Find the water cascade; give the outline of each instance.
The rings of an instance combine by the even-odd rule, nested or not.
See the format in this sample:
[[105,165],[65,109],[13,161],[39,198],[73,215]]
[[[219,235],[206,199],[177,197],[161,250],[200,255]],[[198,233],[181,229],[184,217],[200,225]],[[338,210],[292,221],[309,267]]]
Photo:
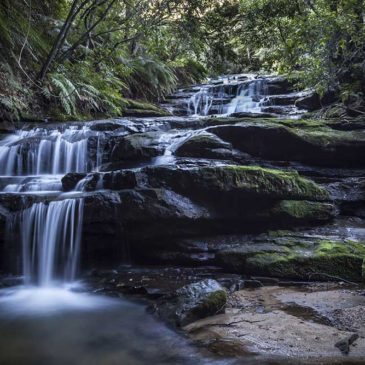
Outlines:
[[22,249],[22,256],[24,280],[26,285],[35,284],[45,287],[55,285],[57,278],[61,278],[65,282],[71,282],[75,279],[79,258],[82,229],[83,211],[83,207],[84,203],[83,198],[77,198],[57,201],[35,203],[31,207],[24,210],[10,218],[8,224],[8,231],[19,230]]
[[267,86],[265,80],[261,79],[251,81],[243,84],[239,86],[237,92],[237,96],[225,107],[224,114],[228,114],[228,115],[239,112],[251,112],[257,113],[261,112],[261,108],[264,97],[267,95]]
[[[12,135],[5,139],[0,144],[0,175],[30,175],[53,174],[64,174],[68,172],[87,172],[96,168],[97,164],[101,162],[102,153],[101,148],[97,148],[97,155],[94,162],[90,160],[88,154],[88,141],[89,137],[95,135],[98,137],[98,133],[95,133],[85,126],[80,129],[74,125],[63,130],[53,129],[36,128],[29,131],[19,131],[16,135]],[[101,147],[99,141],[96,146]]]
[[237,77],[229,78],[223,78],[220,80],[221,84],[212,83],[204,85],[187,100],[188,108],[188,114],[196,116],[205,116],[211,114],[223,114],[227,115],[239,112],[243,112],[260,113],[268,92],[267,83],[265,78],[256,78],[252,75],[246,75],[241,78]]
[[213,96],[211,93],[210,89],[206,87],[202,87],[197,93],[192,96],[191,97],[188,102],[188,106],[189,114],[196,115],[208,115],[208,114],[213,102]]

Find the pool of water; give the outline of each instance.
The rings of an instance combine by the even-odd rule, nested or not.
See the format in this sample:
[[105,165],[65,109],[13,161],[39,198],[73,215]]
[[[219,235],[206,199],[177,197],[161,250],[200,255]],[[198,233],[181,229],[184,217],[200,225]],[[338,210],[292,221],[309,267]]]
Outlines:
[[0,291],[0,364],[5,365],[100,365],[138,365],[167,364],[171,365],[232,364],[228,361],[221,361],[205,358],[181,336],[147,314],[144,306],[130,301],[75,292],[62,288],[17,288]]

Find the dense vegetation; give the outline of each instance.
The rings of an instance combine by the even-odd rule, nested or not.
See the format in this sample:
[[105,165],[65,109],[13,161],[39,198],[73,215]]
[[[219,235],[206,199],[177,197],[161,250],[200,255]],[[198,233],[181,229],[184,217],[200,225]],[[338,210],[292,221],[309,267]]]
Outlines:
[[54,118],[87,116],[101,114],[113,116],[121,114],[128,98],[160,100],[177,86],[201,80],[208,75],[251,70],[292,74],[303,86],[315,88],[321,94],[331,91],[355,114],[364,114],[365,62],[364,1],[357,0],[152,0],[1,0],[0,5],[0,118],[9,119],[49,115]]

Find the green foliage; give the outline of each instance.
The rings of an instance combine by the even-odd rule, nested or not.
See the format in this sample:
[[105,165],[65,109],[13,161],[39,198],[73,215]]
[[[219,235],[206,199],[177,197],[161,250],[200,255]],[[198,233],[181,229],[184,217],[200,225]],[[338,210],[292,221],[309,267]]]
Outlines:
[[15,0],[2,0],[0,4],[0,63],[4,66],[0,71],[0,87],[3,108],[13,109],[17,115],[22,108],[42,110],[46,114],[56,107],[71,116],[103,114],[114,116],[122,113],[126,98],[139,98],[157,102],[173,91],[178,84],[188,84],[202,81],[209,74],[249,71],[268,71],[295,75],[302,87],[316,88],[322,96],[329,90],[335,92],[346,106],[355,114],[364,109],[365,82],[364,5],[363,0],[295,0],[224,0],[220,1],[200,0],[119,1],[111,0],[41,0],[37,1]]
[[173,91],[177,84],[177,79],[173,69],[160,61],[150,58],[143,57],[141,56],[131,61],[130,65],[132,70],[131,74],[126,79],[126,81],[130,87],[132,94],[141,96],[147,99],[153,99],[160,100]]

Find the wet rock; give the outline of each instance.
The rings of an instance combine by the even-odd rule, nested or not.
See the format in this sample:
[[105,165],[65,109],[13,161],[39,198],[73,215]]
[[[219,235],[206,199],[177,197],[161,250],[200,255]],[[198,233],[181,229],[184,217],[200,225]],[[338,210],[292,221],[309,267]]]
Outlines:
[[328,280],[330,276],[358,282],[362,280],[362,266],[365,255],[365,243],[351,241],[343,242],[342,240],[324,237],[292,235],[279,233],[277,237],[273,235],[266,237],[262,243],[249,246],[242,246],[217,252],[217,258],[226,269],[244,274],[253,275],[264,275],[289,279],[297,279],[306,280],[310,279],[321,280]]
[[[357,340],[345,360],[334,344],[353,335],[353,333],[337,329],[329,323],[325,323],[313,313],[307,311],[305,300],[307,294],[314,298],[319,290],[313,287],[307,289],[299,288],[280,288],[276,286],[266,286],[251,290],[242,290],[231,294],[228,298],[228,302],[225,314],[218,315],[197,321],[184,327],[190,338],[209,347],[217,342],[234,342],[236,346],[220,347],[220,356],[234,356],[239,357],[244,352],[263,356],[271,361],[276,354],[278,363],[317,363],[319,358],[321,363],[327,365],[348,363],[355,364],[361,364],[364,358],[365,340],[361,336]],[[289,297],[298,295],[302,295],[304,304],[295,311],[288,310],[287,304],[281,302],[280,297],[285,296]],[[324,285],[324,290],[319,292],[321,304],[324,308],[333,305],[331,293],[326,290]],[[307,302],[311,302],[311,298]]]
[[172,191],[164,189],[137,189],[133,190],[125,190],[120,192],[120,196],[122,203],[122,213],[121,217],[131,239],[140,241],[140,240],[149,242],[153,238],[165,238],[178,235],[187,235],[207,230],[207,222],[212,219],[208,210],[204,207],[191,201],[191,200]]
[[306,291],[296,291],[294,287],[291,290],[282,292],[276,296],[284,305],[294,305],[300,308],[308,308],[319,318],[323,319],[329,324],[341,330],[355,332],[362,336],[365,336],[365,298],[363,290],[359,289],[353,285],[346,283],[340,282],[329,291],[328,284],[322,288],[316,289],[313,285]]
[[315,222],[326,222],[330,220],[336,216],[337,212],[336,207],[332,204],[306,201],[285,200],[281,201],[269,211],[269,214],[278,219],[282,219],[288,222],[294,222],[297,220],[303,223],[309,224]]
[[123,116],[128,117],[137,117],[141,118],[152,117],[162,117],[169,116],[173,115],[169,112],[165,110],[149,110],[131,109],[129,108],[124,110],[123,115]]
[[280,95],[272,96],[267,97],[266,105],[267,103],[267,105],[284,106],[293,105],[298,98],[299,97],[295,94],[288,94],[284,95]]
[[133,161],[144,160],[156,156],[163,154],[163,148],[159,142],[160,132],[147,132],[143,133],[135,134],[121,138],[116,141],[114,146],[112,150],[110,158],[111,162],[128,161]]
[[178,326],[184,326],[197,320],[221,313],[224,313],[227,299],[227,295],[225,289],[216,281],[211,279],[207,279],[202,281],[187,285],[177,290],[172,299],[165,303],[161,303],[158,307],[157,311],[159,315],[166,320],[173,323]]
[[325,126],[319,126],[315,124],[311,127],[310,121],[307,127],[297,127],[295,122],[286,126],[276,123],[264,122],[255,122],[251,121],[232,125],[212,127],[207,130],[215,134],[225,141],[232,143],[233,147],[257,157],[273,160],[294,161],[298,161],[318,166],[334,166],[339,167],[344,166],[349,167],[360,166],[364,166],[365,162],[362,156],[365,156],[365,135],[361,132],[346,132],[334,130]]
[[191,196],[204,196],[204,192],[210,194],[210,200],[213,195],[218,194],[223,197],[230,193],[235,194],[236,199],[247,197],[255,198],[259,197],[273,199],[282,199],[305,200],[321,201],[330,199],[328,193],[323,189],[310,180],[302,178],[295,172],[287,172],[280,170],[268,169],[252,166],[221,166],[217,167],[181,168],[160,167],[148,168],[143,169],[143,173],[147,175],[148,183],[153,187],[168,186],[177,192]]
[[3,207],[0,204],[0,273],[3,269],[5,264],[6,264],[5,259],[6,255],[4,255],[4,248],[6,229],[6,225],[7,215],[9,214],[8,210]]
[[312,111],[317,110],[321,108],[321,103],[320,98],[318,94],[314,92],[314,93],[309,94],[300,98],[295,101],[295,106],[300,109],[304,109],[308,111]]
[[268,94],[271,95],[278,95],[292,92],[293,90],[293,85],[287,78],[279,76],[275,77],[269,78],[265,80]]
[[87,174],[85,173],[68,173],[61,179],[63,192],[64,191],[70,191],[74,189],[79,181],[86,177]]
[[121,220],[121,202],[118,194],[111,192],[105,192],[101,193],[95,193],[86,195],[84,199],[84,213],[82,251],[82,265],[84,268],[99,267],[106,267],[107,265],[118,264],[124,259],[126,243]]
[[353,334],[335,343],[335,347],[336,347],[345,355],[349,354],[350,350],[350,346],[359,338],[359,335],[357,334]]
[[232,148],[230,144],[223,141],[215,135],[210,133],[202,133],[193,136],[181,145],[175,152],[175,156],[199,157],[206,158],[214,158],[218,155],[225,154],[223,153],[229,154]]

